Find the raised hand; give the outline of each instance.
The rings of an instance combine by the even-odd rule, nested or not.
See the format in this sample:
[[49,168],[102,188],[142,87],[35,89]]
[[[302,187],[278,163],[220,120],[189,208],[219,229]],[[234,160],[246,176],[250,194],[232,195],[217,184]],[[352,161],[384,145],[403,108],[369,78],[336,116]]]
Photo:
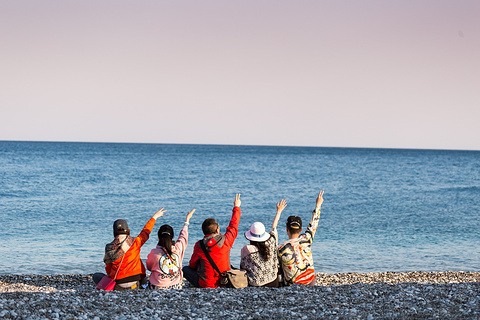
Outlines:
[[324,200],[323,201],[323,197],[324,191],[320,191],[316,200],[316,209],[319,209]]
[[236,194],[234,204],[235,207],[240,207],[241,205],[240,194]]
[[287,205],[287,203],[285,199],[283,199],[278,203],[277,201],[277,210],[276,215],[273,221],[272,225],[272,229],[274,229],[277,227],[278,223],[279,220],[282,212],[285,208]]
[[285,208],[287,205],[287,203],[285,199],[282,199],[279,204],[277,201],[277,213],[281,213]]
[[154,214],[153,218],[156,220],[158,218],[163,216],[164,212],[168,211],[162,207],[159,211]]
[[193,215],[193,213],[194,213],[196,209],[191,210],[193,211],[188,212],[186,218],[186,222],[190,222],[189,221]]

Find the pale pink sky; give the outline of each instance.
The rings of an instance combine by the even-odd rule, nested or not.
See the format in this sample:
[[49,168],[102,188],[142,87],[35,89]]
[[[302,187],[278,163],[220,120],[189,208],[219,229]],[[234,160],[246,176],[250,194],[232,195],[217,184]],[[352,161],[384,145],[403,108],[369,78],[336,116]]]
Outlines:
[[74,0],[26,1],[0,1],[0,140],[85,141],[277,145],[457,149],[480,149],[480,1],[355,1],[266,1],[252,0],[170,1]]

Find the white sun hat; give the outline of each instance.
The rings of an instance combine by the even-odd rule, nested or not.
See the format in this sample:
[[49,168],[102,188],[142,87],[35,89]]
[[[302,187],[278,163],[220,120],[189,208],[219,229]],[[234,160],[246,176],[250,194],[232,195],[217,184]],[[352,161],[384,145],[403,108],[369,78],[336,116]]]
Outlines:
[[250,240],[250,241],[263,242],[269,239],[270,238],[270,234],[265,232],[265,226],[260,222],[256,222],[254,223],[253,223],[249,231],[245,232],[245,235],[246,239]]

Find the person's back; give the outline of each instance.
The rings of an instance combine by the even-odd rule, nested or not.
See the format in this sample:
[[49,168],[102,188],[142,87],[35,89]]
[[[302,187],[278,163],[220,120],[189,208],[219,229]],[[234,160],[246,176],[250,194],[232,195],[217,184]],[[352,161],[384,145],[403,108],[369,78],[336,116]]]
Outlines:
[[[115,290],[130,289],[136,289],[146,276],[146,270],[144,265],[140,258],[140,250],[144,243],[148,240],[157,218],[162,216],[165,210],[162,208],[150,219],[136,238],[130,237],[130,230],[126,221],[122,219],[115,220],[113,227],[114,235],[114,240],[105,246],[105,254],[104,258],[105,268],[108,277],[115,279],[116,283]],[[105,274],[99,273],[94,273],[93,278],[95,284],[99,282]]]
[[140,258],[140,248],[149,238],[145,236],[146,232],[142,231],[135,239],[131,237],[121,235],[118,237],[120,241],[130,246],[123,256],[113,261],[108,256],[109,246],[115,245],[116,239],[111,243],[106,245],[106,255],[104,259],[106,272],[109,277],[114,278],[117,274],[116,282],[118,285],[125,284],[132,282],[141,281],[145,274],[145,268]]
[[282,211],[287,205],[286,200],[282,199],[280,203],[277,203],[277,212],[272,225],[271,231],[268,233],[265,232],[265,226],[260,222],[255,222],[245,234],[246,239],[250,240],[250,244],[244,246],[241,250],[241,258],[240,267],[247,272],[249,286],[260,286],[279,287],[278,276],[278,257],[277,259],[278,234],[276,228]]
[[[188,231],[189,221],[196,209],[191,210],[193,211],[188,212],[184,226],[180,232],[177,242],[173,243],[174,231],[172,227],[168,225],[162,225],[158,232],[158,237],[159,241],[157,245],[148,255],[146,264],[151,273],[149,280],[149,289],[174,288],[183,288],[183,281],[182,263],[187,245],[188,241]],[[170,250],[166,249],[170,246]]]
[[301,218],[296,216],[290,216],[287,221],[287,232],[289,239],[279,246],[278,254],[280,263],[283,273],[283,281],[286,286],[294,283],[305,284],[315,284],[315,274],[311,249],[312,242],[319,222],[321,206],[323,202],[323,191],[321,191],[316,201],[316,207],[312,214],[312,218],[304,234],[300,234],[302,227]]
[[183,268],[185,278],[195,286],[207,288],[215,288],[220,286],[221,276],[210,263],[200,244],[202,241],[208,253],[221,273],[230,269],[230,261],[229,254],[238,233],[238,229],[241,213],[240,207],[241,203],[239,194],[237,194],[234,203],[234,207],[232,211],[232,217],[224,235],[220,234],[218,223],[212,218],[206,219],[202,225],[202,229],[205,236],[195,244],[192,256],[188,266]]
[[269,233],[265,232],[264,226],[262,234],[266,235],[259,239],[264,241],[257,241],[252,240],[253,237],[246,235],[247,239],[251,241],[251,244],[244,246],[241,250],[241,258],[240,267],[247,272],[248,282],[249,286],[263,286],[267,285],[269,286],[278,287],[277,275],[278,271],[278,261],[276,252],[277,244],[277,237],[278,237],[276,229],[272,229]]

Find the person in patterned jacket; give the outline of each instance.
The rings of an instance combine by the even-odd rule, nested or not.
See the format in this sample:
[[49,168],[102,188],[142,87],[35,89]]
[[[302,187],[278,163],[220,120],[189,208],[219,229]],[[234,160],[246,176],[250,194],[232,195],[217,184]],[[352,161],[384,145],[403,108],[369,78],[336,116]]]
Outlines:
[[250,244],[243,247],[241,251],[241,261],[240,265],[241,269],[246,270],[249,286],[279,287],[278,274],[278,262],[277,253],[278,239],[277,226],[281,213],[287,205],[286,199],[282,199],[280,203],[277,203],[277,212],[272,225],[271,231],[268,233],[265,232],[265,226],[260,222],[255,222],[245,234],[246,239],[250,240]]
[[311,249],[312,242],[319,222],[321,206],[323,202],[323,191],[320,191],[316,200],[316,206],[312,214],[312,218],[305,233],[301,234],[302,228],[302,221],[300,217],[296,216],[288,216],[286,229],[289,240],[280,245],[278,251],[279,259],[283,275],[283,285],[289,285],[296,283],[307,285],[315,285],[315,274]]

